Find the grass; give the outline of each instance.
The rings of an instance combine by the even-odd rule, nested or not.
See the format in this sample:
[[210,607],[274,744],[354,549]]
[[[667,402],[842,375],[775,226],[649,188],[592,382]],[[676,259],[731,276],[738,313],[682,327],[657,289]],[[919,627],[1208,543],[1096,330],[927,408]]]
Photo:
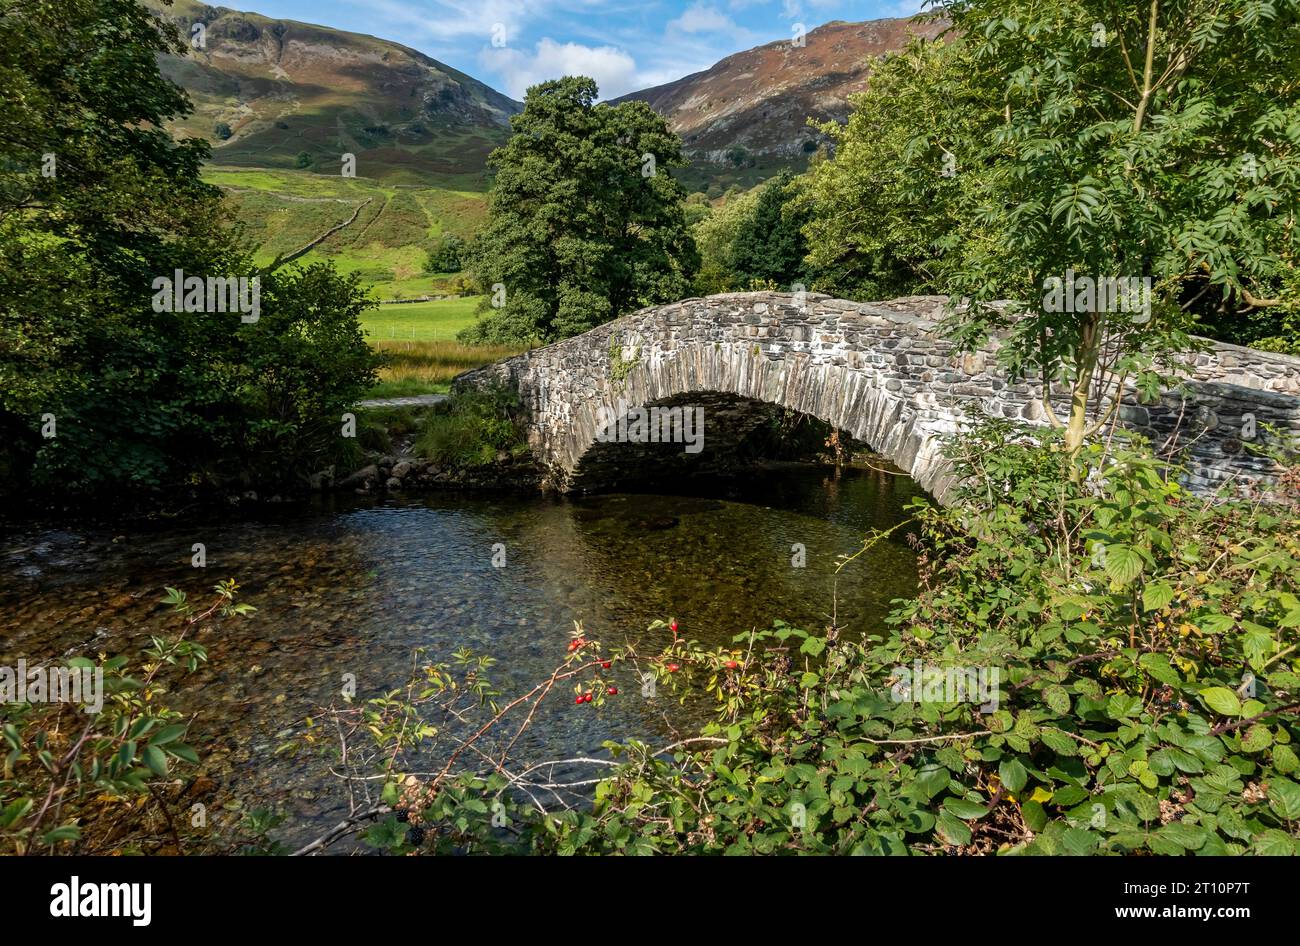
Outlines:
[[475,296],[420,302],[385,305],[367,311],[361,318],[362,326],[373,343],[389,341],[454,341],[456,333],[474,323],[474,313],[481,297]]
[[360,177],[352,178],[301,171],[209,165],[204,172],[204,179],[225,189],[236,219],[243,225],[250,241],[258,247],[254,261],[263,265],[279,254],[294,252],[358,212],[355,220],[300,259],[304,263],[330,259],[342,273],[357,272],[381,300],[437,292],[446,279],[422,272],[426,253],[443,235],[452,234],[468,240],[481,227],[486,215],[486,195],[470,189],[458,178],[448,177],[417,187]]
[[518,346],[498,345],[471,346],[452,341],[405,341],[380,340],[371,342],[374,347],[389,358],[389,364],[380,370],[380,381],[367,396],[374,398],[409,396],[430,393],[447,393],[453,378],[465,371],[518,354],[524,349]]
[[[236,214],[259,249],[255,260],[266,264],[278,254],[292,252],[351,216],[361,202],[369,199],[353,223],[312,250],[300,261],[330,260],[342,273],[356,273],[379,300],[443,292],[449,275],[422,272],[426,249],[445,233],[470,238],[480,225],[486,212],[486,197],[453,178],[418,188],[364,178],[348,178],[302,171],[210,165],[204,171],[205,179],[226,189]],[[520,346],[467,346],[455,342],[456,333],[474,323],[479,297],[459,297],[427,302],[382,305],[363,314],[360,322],[372,346],[390,356],[390,364],[380,371],[380,381],[367,395],[376,398],[447,392],[451,380],[462,372],[519,353]]]

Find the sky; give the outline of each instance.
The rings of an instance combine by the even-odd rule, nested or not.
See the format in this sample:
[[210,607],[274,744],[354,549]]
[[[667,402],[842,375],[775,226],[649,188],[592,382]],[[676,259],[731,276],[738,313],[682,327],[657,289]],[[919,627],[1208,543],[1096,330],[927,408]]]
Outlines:
[[921,9],[923,0],[217,0],[221,6],[373,35],[412,47],[519,100],[530,85],[566,74],[584,74],[596,79],[604,99],[671,81],[708,67],[726,55],[772,41],[791,38],[800,24],[806,31],[831,20],[855,21],[909,15]]

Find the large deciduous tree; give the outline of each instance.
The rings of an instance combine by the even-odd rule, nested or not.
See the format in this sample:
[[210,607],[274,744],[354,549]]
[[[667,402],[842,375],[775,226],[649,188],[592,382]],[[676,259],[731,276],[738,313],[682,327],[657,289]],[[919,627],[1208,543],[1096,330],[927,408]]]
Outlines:
[[[0,113],[0,393],[0,492],[38,486],[51,501],[78,492],[289,480],[340,447],[339,416],[373,382],[375,362],[356,321],[365,300],[354,279],[343,279],[327,266],[259,273],[226,215],[221,192],[200,179],[207,143],[174,139],[165,126],[191,108],[184,92],[159,74],[159,54],[184,55],[187,49],[173,25],[134,0],[0,0],[0,79],[7,101]],[[198,278],[260,280],[261,312],[255,321],[229,311],[158,311],[154,280],[173,277],[176,270]]]
[[577,334],[636,308],[686,296],[698,258],[684,220],[682,186],[667,172],[682,163],[680,141],[643,102],[597,103],[597,83],[585,77],[566,77],[529,88],[523,112],[511,119],[515,135],[490,158],[496,172],[487,227],[471,250],[470,267],[487,294],[482,319],[465,334],[472,340],[504,341],[553,340]]

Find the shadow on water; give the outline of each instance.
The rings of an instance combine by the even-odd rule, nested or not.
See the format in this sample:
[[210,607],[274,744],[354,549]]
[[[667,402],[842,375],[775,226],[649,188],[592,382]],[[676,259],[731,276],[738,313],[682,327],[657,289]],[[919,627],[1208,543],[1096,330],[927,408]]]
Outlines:
[[[230,808],[272,807],[287,817],[282,836],[290,841],[309,835],[344,812],[344,795],[319,756],[276,752],[320,706],[337,700],[345,674],[354,674],[360,698],[403,683],[417,646],[440,658],[461,646],[497,657],[496,682],[502,693],[519,692],[548,675],[561,660],[575,619],[609,647],[627,639],[654,653],[666,642],[646,638],[646,625],[675,615],[685,635],[712,646],[778,618],[812,630],[825,627],[834,608],[846,636],[881,632],[891,600],[912,593],[916,565],[901,530],[844,569],[834,594],[833,568],[839,556],[856,551],[869,529],[895,526],[920,490],[908,477],[853,469],[838,477],[821,469],[794,466],[743,479],[660,486],[658,493],[612,494],[572,499],[451,494],[386,499],[336,498],[267,517],[129,532],[49,530],[0,536],[0,666],[87,654],[137,654],[151,635],[176,626],[159,601],[164,586],[182,587],[197,599],[219,578],[236,578],[243,600],[259,608],[251,619],[226,622],[203,636],[211,661],[172,691],[171,704],[196,718],[191,732],[217,805]],[[576,711],[567,691],[549,697],[519,749],[524,758],[541,759],[595,753],[603,740],[635,737],[654,742],[692,731],[700,715],[665,696],[645,700],[630,666],[619,697],[600,710]],[[190,566],[195,541],[206,545],[207,569]],[[493,566],[494,545],[505,549],[505,567]]]

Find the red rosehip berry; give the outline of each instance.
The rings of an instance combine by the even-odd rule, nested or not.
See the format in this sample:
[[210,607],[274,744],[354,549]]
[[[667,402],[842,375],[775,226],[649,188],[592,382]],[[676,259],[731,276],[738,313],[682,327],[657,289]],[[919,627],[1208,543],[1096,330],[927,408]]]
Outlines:
[[678,664],[674,663],[668,663],[666,669],[671,673],[675,673],[680,669]]
[[612,666],[610,661],[602,661],[600,666],[604,669],[608,669]]
[[589,692],[583,695],[583,703],[588,703],[592,702],[593,697],[592,693]]
[[739,665],[737,661],[733,660],[727,660],[724,665],[727,669],[737,669]]
[[678,624],[674,619],[670,624],[670,629],[675,635],[678,631]]
[[618,689],[614,686],[610,686],[607,691],[608,695],[614,696],[618,694]]
[[583,697],[581,694],[575,697],[575,704],[582,704],[584,701]]

